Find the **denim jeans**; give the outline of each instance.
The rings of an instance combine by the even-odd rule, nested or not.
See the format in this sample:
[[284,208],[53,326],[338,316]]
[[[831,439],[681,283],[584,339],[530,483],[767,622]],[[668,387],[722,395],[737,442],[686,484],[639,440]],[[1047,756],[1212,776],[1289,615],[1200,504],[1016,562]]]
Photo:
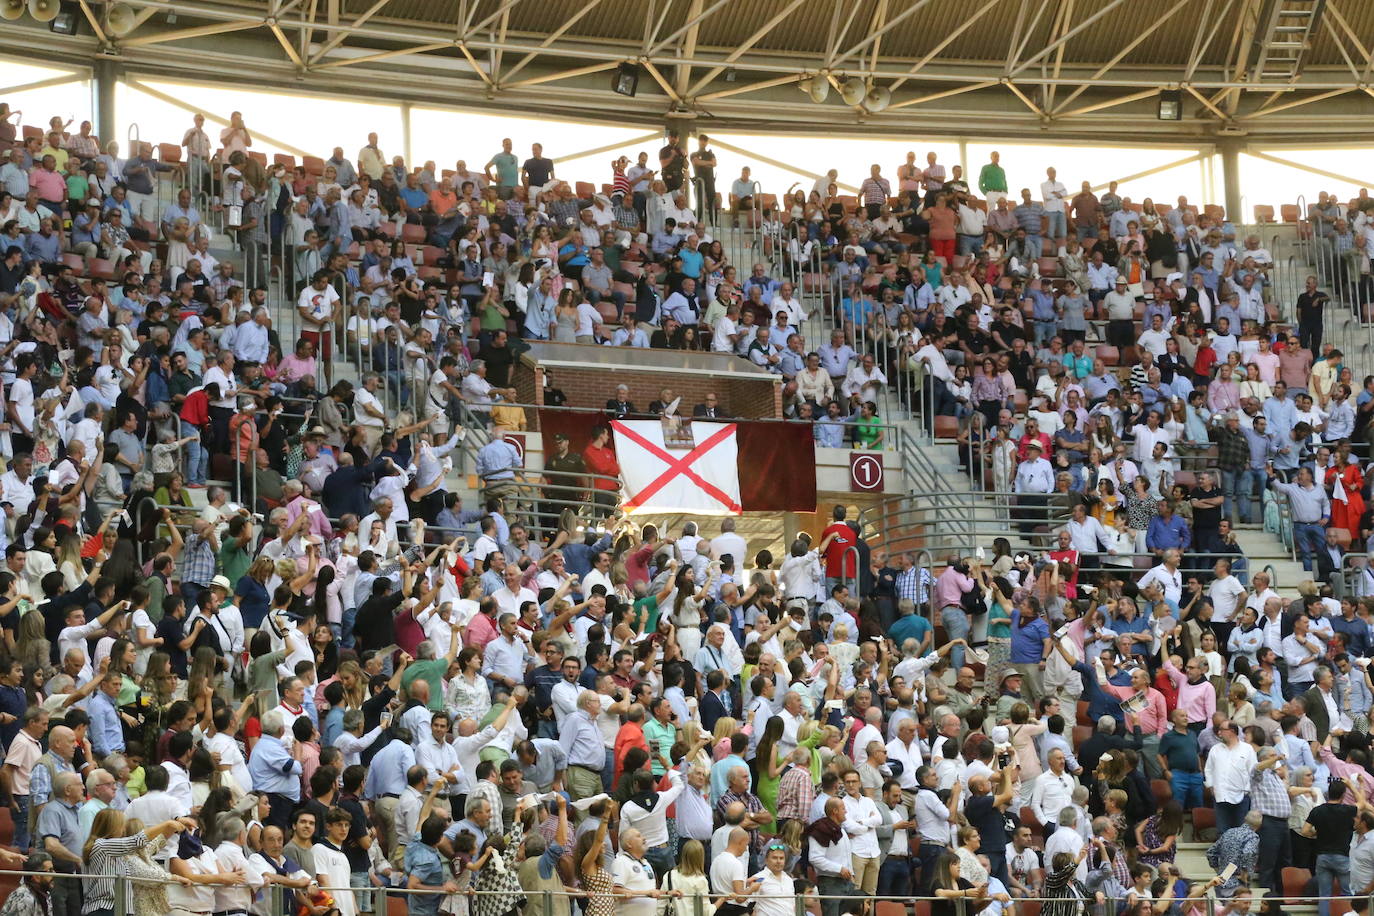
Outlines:
[[1186,810],[1196,807],[1201,807],[1203,803],[1203,775],[1200,771],[1194,772],[1185,772],[1171,769],[1171,785],[1173,797]]
[[1318,894],[1318,916],[1329,916],[1330,904],[1328,897],[1346,895],[1349,882],[1350,861],[1348,855],[1324,853],[1316,855],[1316,875]]
[[209,451],[203,446],[199,438],[200,431],[184,420],[180,420],[181,437],[196,436],[187,445],[186,483],[191,484],[199,484],[203,485],[206,481],[208,473]]
[[1325,542],[1325,527],[1315,523],[1301,523],[1293,522],[1293,529],[1294,545],[1303,564],[1304,569],[1308,571],[1312,570],[1315,555],[1322,547]]
[[1045,211],[1046,223],[1045,236],[1050,239],[1057,239],[1066,236],[1066,232],[1067,224],[1065,211]]
[[882,861],[878,876],[877,895],[881,897],[891,896],[900,897],[908,897],[912,895],[912,861],[909,855],[890,855]]
[[29,808],[30,796],[13,794],[12,798],[15,805],[20,810],[16,813],[12,811],[14,828],[13,833],[14,846],[21,851],[29,849],[30,837],[28,825],[29,817]]
[[1242,826],[1251,806],[1249,797],[1241,802],[1235,803],[1216,802],[1215,809],[1218,836],[1223,835],[1229,828]]
[[354,644],[354,624],[356,619],[357,609],[354,605],[353,607],[345,607],[342,612],[341,629],[339,640],[341,648],[353,648]]
[[[961,606],[951,605],[941,609],[941,622],[946,630],[948,640],[967,638],[970,628],[968,616]],[[956,671],[963,666],[965,651],[964,646],[957,645],[951,648],[949,659],[951,667]]]

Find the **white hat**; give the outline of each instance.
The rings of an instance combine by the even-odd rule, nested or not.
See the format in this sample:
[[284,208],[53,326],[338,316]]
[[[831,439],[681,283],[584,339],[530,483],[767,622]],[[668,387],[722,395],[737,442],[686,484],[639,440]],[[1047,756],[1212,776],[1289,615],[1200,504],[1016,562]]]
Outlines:
[[1184,282],[1184,275],[1180,272],[1174,272],[1167,275],[1166,282],[1171,285],[1176,282]]

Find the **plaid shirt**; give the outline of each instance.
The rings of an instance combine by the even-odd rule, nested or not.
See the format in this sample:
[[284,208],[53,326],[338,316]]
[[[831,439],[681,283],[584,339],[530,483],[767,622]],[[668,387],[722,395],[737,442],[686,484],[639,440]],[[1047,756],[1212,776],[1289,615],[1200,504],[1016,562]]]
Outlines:
[[1218,467],[1224,470],[1233,471],[1245,470],[1249,463],[1250,453],[1248,441],[1241,431],[1232,431],[1226,426],[1222,426],[1218,434]]
[[215,574],[216,564],[216,556],[208,540],[197,534],[191,534],[187,537],[184,553],[184,562],[180,578],[183,583],[191,583],[207,588]]
[[545,206],[545,211],[555,222],[560,227],[576,223],[580,209],[590,206],[591,202],[587,200],[580,200],[573,197],[566,200],[558,199],[547,202]]
[[909,599],[919,605],[927,601],[929,587],[933,584],[933,580],[929,572],[923,567],[914,566],[896,575],[895,584],[898,599]]
[[636,231],[639,227],[639,219],[638,214],[633,208],[615,204],[612,208],[616,227],[623,230]]
[[1292,810],[1291,802],[1285,783],[1278,777],[1275,766],[1263,769],[1256,768],[1251,775],[1251,799],[1253,809],[1265,816],[1288,819]]
[[814,797],[814,789],[809,768],[790,765],[780,778],[777,797],[777,819],[807,819]]
[[[757,794],[747,791],[742,794],[728,792],[723,794],[716,807],[716,816],[719,823],[723,824],[725,813],[731,804],[738,802],[744,805],[747,814],[754,814],[765,809]],[[750,852],[762,853],[764,839],[760,832],[757,828],[747,828],[750,836]]]

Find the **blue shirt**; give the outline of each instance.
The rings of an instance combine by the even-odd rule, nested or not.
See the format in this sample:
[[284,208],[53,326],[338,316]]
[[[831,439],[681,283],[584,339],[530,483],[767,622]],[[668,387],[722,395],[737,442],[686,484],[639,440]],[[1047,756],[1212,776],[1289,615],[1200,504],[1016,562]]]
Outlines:
[[372,800],[388,795],[399,795],[407,787],[406,774],[409,768],[415,765],[415,755],[410,745],[394,739],[374,756],[369,767],[363,793],[365,798]]
[[918,613],[913,613],[902,617],[892,624],[888,632],[889,636],[900,650],[907,638],[915,639],[919,645],[933,628],[932,623]]
[[303,771],[300,762],[292,758],[280,738],[263,734],[254,747],[248,765],[253,791],[260,793],[277,793],[295,801],[300,801],[300,778]]
[[125,748],[122,728],[114,701],[102,690],[97,690],[88,703],[88,710],[91,719],[89,734],[93,750],[100,759],[114,752],[123,752]]
[[1191,541],[1191,533],[1185,521],[1179,516],[1172,516],[1167,522],[1157,514],[1151,521],[1147,530],[1147,549],[1186,549]]
[[[713,764],[710,771],[710,781],[711,803],[713,808],[719,803],[720,799],[728,790],[728,778],[731,771],[737,767],[749,768],[744,759],[732,753]],[[750,789],[752,792],[752,775],[750,781]]]
[[[405,845],[404,862],[404,870],[407,877],[413,875],[425,886],[439,886],[444,884],[444,871],[443,862],[436,849],[419,841],[418,834]],[[414,893],[409,895],[408,907],[409,913],[421,916],[436,916],[443,895],[431,893]]]
[[403,187],[399,189],[399,195],[409,208],[416,209],[422,209],[428,202],[428,195],[423,188],[413,188]]
[[332,746],[342,733],[342,723],[344,711],[343,706],[333,706],[326,714],[321,738],[322,746]]
[[827,447],[836,448],[843,448],[845,423],[842,418],[833,420],[827,419],[820,420],[815,422],[813,428],[814,437],[817,444]]
[[1011,628],[1010,661],[1014,664],[1024,664],[1037,663],[1044,660],[1043,648],[1045,640],[1049,638],[1048,625],[1043,617],[1039,617],[1025,626],[1020,626],[1020,608],[1014,608],[1011,615]]
[[700,278],[704,260],[704,254],[699,250],[694,251],[686,246],[679,250],[678,255],[682,262],[682,273],[686,276],[696,279]]

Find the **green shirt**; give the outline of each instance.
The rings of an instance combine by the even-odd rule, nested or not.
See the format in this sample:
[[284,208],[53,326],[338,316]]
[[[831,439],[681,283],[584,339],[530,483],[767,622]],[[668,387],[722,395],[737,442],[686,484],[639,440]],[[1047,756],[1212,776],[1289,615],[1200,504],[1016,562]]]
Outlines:
[[506,319],[497,308],[495,304],[489,304],[482,309],[479,328],[484,331],[489,331],[504,330],[506,327]]
[[154,623],[159,622],[164,615],[163,606],[163,601],[167,593],[166,581],[157,575],[152,575],[145,580],[144,584],[150,594],[145,610],[150,620]]
[[519,182],[519,163],[515,154],[502,151],[493,157],[492,162],[496,168],[498,180],[498,185],[505,187],[515,187]]
[[235,539],[225,543],[221,548],[219,555],[219,560],[223,574],[229,581],[232,589],[247,572],[252,563],[252,557],[248,551],[240,547]]
[[643,614],[648,614],[640,633],[652,633],[656,629],[659,613],[659,608],[656,594],[635,600],[634,607],[636,619]]
[[78,173],[65,176],[69,200],[78,201],[85,201],[89,195],[89,183],[87,179],[84,175]]
[[432,711],[438,711],[444,708],[443,692],[441,679],[447,671],[449,662],[445,659],[415,660],[406,668],[401,678],[401,685],[404,690],[416,680],[425,680],[430,685],[430,698],[427,707]]
[[978,182],[979,190],[985,194],[990,191],[995,191],[1005,193],[1007,189],[1007,183],[1004,170],[999,164],[987,163],[981,169]]
[[666,771],[663,761],[664,757],[671,760],[670,754],[672,746],[676,742],[677,728],[672,723],[662,724],[655,718],[650,718],[643,726],[644,739],[650,750],[652,771],[655,776],[662,776]]

